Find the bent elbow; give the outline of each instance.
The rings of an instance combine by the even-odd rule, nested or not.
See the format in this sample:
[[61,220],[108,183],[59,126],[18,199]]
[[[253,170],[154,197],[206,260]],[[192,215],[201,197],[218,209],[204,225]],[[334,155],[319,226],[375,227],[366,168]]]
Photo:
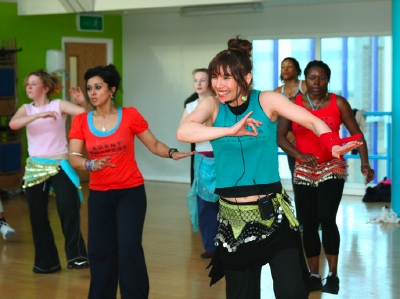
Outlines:
[[12,130],[17,130],[21,128],[15,123],[16,122],[11,121],[10,120],[9,126],[11,129]]
[[185,142],[186,141],[183,134],[181,129],[178,128],[177,133],[176,131],[176,136],[177,140],[181,142]]

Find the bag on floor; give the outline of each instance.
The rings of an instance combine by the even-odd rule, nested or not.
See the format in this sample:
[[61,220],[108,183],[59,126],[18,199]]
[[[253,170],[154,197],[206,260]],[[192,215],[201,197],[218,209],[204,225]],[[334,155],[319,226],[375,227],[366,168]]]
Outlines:
[[375,186],[373,187],[367,187],[366,192],[362,200],[364,202],[390,202],[391,200],[391,179],[386,179],[386,177]]

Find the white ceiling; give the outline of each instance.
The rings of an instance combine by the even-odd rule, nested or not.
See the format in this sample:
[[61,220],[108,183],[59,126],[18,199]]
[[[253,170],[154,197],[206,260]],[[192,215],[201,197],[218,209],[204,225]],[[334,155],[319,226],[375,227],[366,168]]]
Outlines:
[[[384,0],[240,0],[211,0],[205,1],[187,0],[183,1],[175,0],[152,1],[144,0],[139,1],[127,0],[104,1],[102,0],[70,0],[66,2],[80,1],[91,2],[96,9],[92,11],[98,13],[136,14],[155,13],[174,12],[179,11],[180,8],[184,6],[201,5],[207,4],[208,5],[222,5],[237,4],[241,2],[252,3],[261,2],[264,8],[275,6],[307,5],[314,4],[344,3],[365,2],[375,2],[386,1]],[[50,0],[0,0],[0,2],[10,2],[17,3],[22,7],[29,7],[29,9],[19,9],[19,14],[24,15],[51,14],[70,13],[74,11],[68,11],[61,5],[54,6],[53,10],[42,10],[50,3],[64,2],[62,0],[47,2]],[[36,7],[39,11],[31,10]],[[76,12],[83,12],[81,11],[75,11]],[[35,3],[33,7],[31,6]]]

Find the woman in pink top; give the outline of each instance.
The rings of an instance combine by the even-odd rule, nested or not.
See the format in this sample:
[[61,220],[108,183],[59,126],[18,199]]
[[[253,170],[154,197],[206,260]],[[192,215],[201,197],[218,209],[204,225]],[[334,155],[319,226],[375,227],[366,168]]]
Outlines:
[[43,274],[51,273],[61,270],[61,266],[48,215],[49,190],[53,189],[55,193],[57,209],[60,218],[62,229],[65,239],[65,249],[68,269],[81,269],[89,267],[86,248],[80,229],[80,201],[81,193],[79,187],[79,178],[68,162],[68,146],[65,125],[67,115],[76,115],[85,111],[88,106],[84,98],[77,99],[79,106],[65,100],[51,100],[50,96],[59,92],[61,85],[58,77],[50,75],[42,70],[29,73],[24,83],[27,95],[33,103],[22,105],[10,121],[10,129],[17,130],[26,126],[29,156],[27,160],[24,181],[24,186],[30,213],[30,218],[35,249],[34,273]]

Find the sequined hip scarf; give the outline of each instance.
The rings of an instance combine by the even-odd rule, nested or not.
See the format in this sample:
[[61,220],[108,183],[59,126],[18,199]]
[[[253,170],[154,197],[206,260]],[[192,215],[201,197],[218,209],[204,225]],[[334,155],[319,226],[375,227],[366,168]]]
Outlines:
[[327,180],[332,179],[341,179],[345,180],[348,176],[347,171],[347,165],[345,161],[340,159],[334,159],[329,161],[318,164],[316,168],[303,164],[296,162],[293,181],[295,184],[304,185],[308,185],[313,187],[317,187],[321,183]]
[[220,223],[218,233],[216,237],[229,252],[234,252],[239,245],[253,241],[259,241],[264,240],[274,232],[276,227],[280,225],[286,216],[290,226],[294,229],[298,229],[298,222],[294,215],[294,211],[292,203],[290,199],[282,188],[282,193],[276,193],[276,196],[272,199],[276,216],[268,220],[262,220],[257,202],[241,203],[234,203],[222,198],[219,199],[220,208],[217,218]]
[[24,180],[23,188],[30,187],[41,183],[45,181],[59,172],[62,168],[72,182],[78,189],[80,200],[83,200],[83,195],[82,195],[79,177],[76,172],[69,163],[67,159],[57,160],[42,158],[29,157],[26,161]]

